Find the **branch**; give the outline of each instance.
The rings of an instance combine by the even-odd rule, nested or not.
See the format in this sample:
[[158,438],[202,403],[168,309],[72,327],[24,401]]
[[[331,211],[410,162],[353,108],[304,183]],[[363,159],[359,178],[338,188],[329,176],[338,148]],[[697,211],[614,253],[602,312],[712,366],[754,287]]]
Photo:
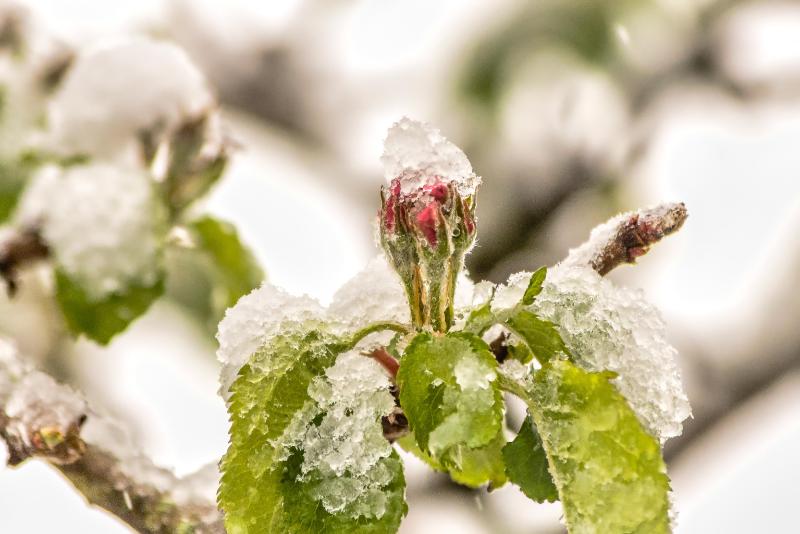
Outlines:
[[48,462],[65,476],[90,503],[112,513],[136,531],[145,534],[163,534],[179,532],[190,532],[198,534],[221,534],[225,533],[221,515],[212,499],[202,494],[202,483],[213,484],[212,491],[216,488],[217,472],[205,469],[181,480],[170,471],[156,466],[127,442],[127,435],[119,426],[91,411],[83,397],[69,387],[58,383],[50,376],[34,369],[21,359],[13,346],[0,339],[0,436],[7,444],[9,454],[8,465],[16,466],[30,458],[38,458]]
[[6,283],[9,295],[13,296],[18,288],[17,275],[19,268],[48,257],[49,251],[37,228],[30,227],[28,228],[10,230],[0,238],[0,276]]
[[624,263],[634,264],[637,258],[647,253],[652,245],[680,229],[688,216],[684,203],[666,203],[651,208],[620,214],[592,230],[589,239],[582,245],[570,251],[563,263],[569,265],[589,265],[602,276]]

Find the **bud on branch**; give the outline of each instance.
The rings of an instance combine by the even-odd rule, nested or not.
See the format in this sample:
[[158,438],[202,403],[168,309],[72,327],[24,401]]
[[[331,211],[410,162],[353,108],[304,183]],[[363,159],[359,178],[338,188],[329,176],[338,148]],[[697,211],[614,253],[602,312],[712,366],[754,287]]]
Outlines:
[[447,331],[453,322],[453,301],[457,276],[463,266],[464,256],[475,242],[475,192],[480,179],[473,174],[471,167],[463,153],[428,125],[404,118],[390,129],[383,158],[389,182],[381,191],[380,232],[382,245],[391,263],[402,279],[409,301],[413,324],[417,329],[428,328],[442,332]]

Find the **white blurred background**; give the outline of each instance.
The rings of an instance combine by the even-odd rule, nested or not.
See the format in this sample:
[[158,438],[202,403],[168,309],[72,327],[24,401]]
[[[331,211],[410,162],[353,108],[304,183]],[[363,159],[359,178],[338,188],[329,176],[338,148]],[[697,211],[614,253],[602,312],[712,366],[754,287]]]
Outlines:
[[[689,0],[508,0],[482,1],[298,0],[280,2],[188,0],[97,1],[30,0],[23,2],[42,27],[77,49],[129,33],[144,33],[173,41],[185,48],[218,93],[228,128],[242,146],[226,175],[207,201],[208,210],[234,222],[276,285],[325,300],[376,253],[372,227],[381,179],[379,156],[386,128],[403,114],[431,122],[466,151],[485,183],[479,199],[479,245],[467,263],[474,277],[502,281],[512,272],[555,262],[611,214],[663,201],[685,201],[691,216],[681,232],[655,247],[636,267],[622,267],[612,274],[617,283],[640,287],[663,312],[677,348],[695,417],[666,448],[679,516],[677,533],[795,533],[800,435],[800,151],[800,2]],[[34,289],[23,290],[17,302],[0,297],[0,327],[45,366],[84,390],[91,401],[127,423],[156,462],[186,474],[219,457],[227,445],[227,417],[217,389],[214,337],[179,305],[163,299],[105,350],[84,341],[66,346],[44,335],[55,316]],[[559,505],[536,505],[509,486],[493,493],[459,489],[409,458],[409,512],[401,531],[407,534],[561,532]],[[0,533],[127,532],[115,519],[87,506],[58,473],[36,460],[16,470],[0,467]]]

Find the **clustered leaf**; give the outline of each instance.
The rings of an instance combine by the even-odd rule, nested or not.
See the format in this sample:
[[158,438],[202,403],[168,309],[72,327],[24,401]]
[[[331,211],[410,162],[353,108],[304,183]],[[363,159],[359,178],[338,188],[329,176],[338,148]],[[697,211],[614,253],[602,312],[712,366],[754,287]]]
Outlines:
[[[470,203],[478,180],[471,171],[437,132],[406,119],[393,127],[384,159],[389,162],[391,187],[384,190],[381,223],[383,243],[408,295],[411,326],[380,322],[364,327],[348,342],[329,333],[323,324],[294,333],[284,331],[268,340],[240,371],[230,396],[231,444],[222,462],[223,475],[219,498],[230,534],[321,532],[394,533],[406,512],[402,464],[385,438],[398,440],[398,445],[465,486],[496,488],[511,480],[534,502],[561,501],[570,533],[669,533],[669,487],[659,441],[645,429],[628,401],[611,381],[617,374],[580,368],[581,354],[571,354],[556,324],[535,313],[553,302],[545,268],[513,276],[506,285],[493,288],[489,299],[468,309],[459,308],[461,324],[454,327],[454,289],[464,250],[455,255],[441,244],[462,234],[441,232],[448,194],[459,198],[458,187],[469,186]],[[528,414],[514,440],[506,442],[503,392],[515,394],[528,404]],[[386,329],[396,332],[360,354],[352,350],[355,343]],[[245,265],[229,264],[221,252],[217,263],[229,267],[234,283],[254,272]],[[191,229],[217,235],[224,232],[216,221]],[[452,221],[469,226],[470,240],[474,233],[474,220],[459,213]],[[410,433],[394,432],[402,414],[407,420]],[[420,282],[420,275],[441,272],[435,284]],[[352,506],[365,492],[366,479],[371,501]],[[360,355],[381,354],[383,366]],[[380,433],[384,421],[391,423],[392,433]],[[443,153],[455,153],[459,158],[440,161]],[[448,181],[447,172],[467,179]],[[446,172],[429,175],[432,167]],[[236,312],[247,313],[249,302]],[[360,367],[365,360],[376,367]]]

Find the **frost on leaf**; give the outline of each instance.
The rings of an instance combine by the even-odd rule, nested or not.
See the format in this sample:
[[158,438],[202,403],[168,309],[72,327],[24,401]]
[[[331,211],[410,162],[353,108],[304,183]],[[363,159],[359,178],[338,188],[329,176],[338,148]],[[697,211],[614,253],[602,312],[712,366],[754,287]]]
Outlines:
[[[391,321],[406,324],[410,321],[407,302],[397,275],[388,265],[381,254],[372,260],[366,267],[338,290],[328,308],[323,308],[316,300],[306,296],[293,296],[268,283],[241,298],[233,308],[228,309],[218,329],[217,338],[220,344],[217,355],[223,365],[220,392],[224,398],[228,398],[228,391],[239,369],[255,351],[271,338],[281,332],[296,331],[326,322],[338,333],[344,335],[378,322]],[[389,343],[392,334],[379,333],[371,335],[359,347],[366,348],[377,343]]]
[[342,513],[354,517],[381,518],[386,512],[387,498],[382,489],[393,481],[392,448],[383,435],[381,417],[390,414],[396,404],[389,390],[390,384],[388,377],[379,364],[355,351],[348,351],[338,357],[335,364],[313,380],[307,391],[311,399],[297,415],[282,436],[274,444],[279,452],[279,458],[286,459],[300,451],[303,459],[298,480],[308,486],[307,493],[322,504],[325,510],[332,514]]
[[233,533],[262,533],[342,532],[373,533],[394,532],[405,514],[404,483],[400,461],[383,437],[380,416],[393,408],[393,400],[388,391],[388,380],[374,362],[354,352],[346,352],[337,358],[345,347],[334,337],[317,330],[276,335],[252,356],[233,385],[230,399],[231,443],[222,463],[223,476],[218,500],[225,513],[227,531]]
[[589,371],[610,370],[620,375],[613,382],[628,401],[646,429],[662,442],[682,432],[682,423],[691,413],[687,397],[683,389],[676,359],[677,351],[667,342],[665,324],[656,309],[645,300],[641,292],[615,286],[589,268],[557,267],[551,270],[542,292],[531,307],[543,317],[559,325],[559,330],[577,363]]
[[[667,342],[663,320],[653,306],[647,303],[640,292],[615,286],[588,267],[559,266],[550,269],[541,291],[523,313],[532,312],[555,325],[573,360],[587,371],[610,370],[619,376],[612,381],[626,398],[647,430],[662,441],[681,433],[683,420],[690,415],[690,407],[682,386],[676,359],[677,351]],[[507,284],[498,287],[492,302],[492,310],[498,314],[522,301],[532,275],[522,272],[511,276]],[[521,334],[533,323],[518,315],[509,322],[512,329],[516,326]],[[552,336],[542,335],[535,338],[543,342],[554,341]]]
[[400,194],[405,195],[411,194],[442,179],[448,182],[455,182],[457,190],[462,197],[473,196],[480,183],[480,178],[474,174],[471,164],[462,150],[448,140],[436,129],[426,123],[404,117],[390,128],[384,146],[384,152],[381,159],[387,183],[400,177]]
[[[421,451],[430,456],[434,463],[448,470],[458,481],[475,486],[490,481],[495,485],[501,485],[505,480],[501,461],[492,461],[491,456],[500,456],[500,450],[505,443],[503,436],[503,408],[502,397],[496,383],[496,360],[482,340],[476,336],[465,333],[453,333],[445,336],[420,333],[409,345],[401,361],[397,377],[401,403]],[[487,466],[500,467],[500,473],[495,469],[486,470]]]
[[570,532],[629,532],[666,533],[670,531],[668,494],[669,484],[659,442],[645,431],[626,401],[609,381],[613,374],[606,372],[596,373],[588,372],[565,360],[553,360],[535,374],[534,383],[528,403],[543,444],[550,460],[549,469],[557,486]]
[[53,101],[50,114],[54,146],[66,152],[103,157],[111,157],[130,147],[141,133],[157,127],[166,131],[173,130],[182,122],[204,113],[213,105],[213,98],[202,75],[181,49],[171,44],[143,38],[137,38],[96,49],[80,56],[68,73]]
[[228,309],[218,328],[217,337],[219,344],[217,356],[222,365],[220,380],[220,393],[227,401],[230,396],[229,390],[240,369],[256,351],[274,337],[282,333],[301,332],[321,323],[324,319],[324,308],[315,300],[306,296],[293,296],[266,281],[258,288],[241,298],[234,307]]

